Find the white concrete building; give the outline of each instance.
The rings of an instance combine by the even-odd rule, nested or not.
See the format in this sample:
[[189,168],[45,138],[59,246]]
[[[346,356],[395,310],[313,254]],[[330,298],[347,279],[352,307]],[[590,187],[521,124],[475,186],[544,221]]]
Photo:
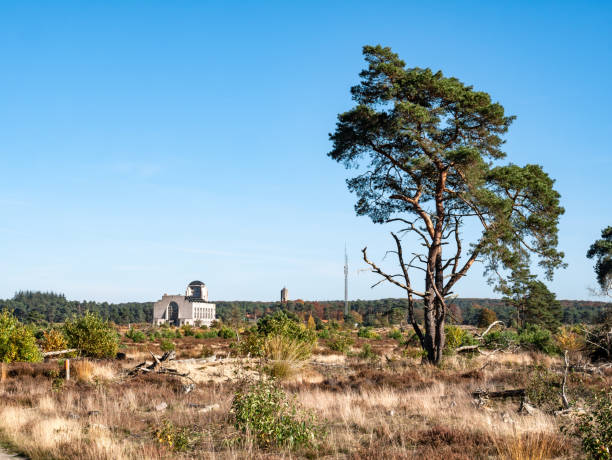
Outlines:
[[185,295],[171,295],[163,294],[162,299],[154,303],[153,320],[154,324],[158,325],[166,323],[172,325],[179,326],[187,324],[192,325],[204,325],[209,326],[215,320],[216,310],[216,304],[208,302],[208,291],[206,285],[200,281],[192,281],[187,287]]

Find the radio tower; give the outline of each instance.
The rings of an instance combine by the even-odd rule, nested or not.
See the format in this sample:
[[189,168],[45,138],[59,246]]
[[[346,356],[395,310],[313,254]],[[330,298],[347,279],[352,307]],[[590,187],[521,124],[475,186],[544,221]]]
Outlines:
[[348,296],[348,258],[347,254],[346,245],[345,246],[345,257],[344,274],[345,278],[344,301],[344,312],[345,316],[348,316],[349,311]]

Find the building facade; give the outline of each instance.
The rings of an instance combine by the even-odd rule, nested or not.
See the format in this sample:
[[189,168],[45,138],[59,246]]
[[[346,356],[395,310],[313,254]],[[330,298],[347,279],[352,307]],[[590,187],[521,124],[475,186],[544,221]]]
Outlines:
[[156,325],[167,324],[176,326],[187,325],[203,325],[210,326],[215,319],[216,311],[216,304],[208,302],[208,291],[206,285],[200,281],[192,281],[187,287],[185,295],[170,295],[164,294],[161,300],[155,302],[154,307],[153,323]]

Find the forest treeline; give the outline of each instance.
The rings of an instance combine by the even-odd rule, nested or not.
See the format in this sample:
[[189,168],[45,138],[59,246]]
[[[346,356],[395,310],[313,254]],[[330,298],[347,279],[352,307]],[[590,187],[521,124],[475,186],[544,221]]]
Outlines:
[[[121,324],[151,322],[153,302],[136,302],[116,303],[67,300],[64,295],[51,292],[19,291],[12,299],[0,300],[0,310],[6,308],[13,311],[20,321],[28,323],[60,323],[74,315],[78,315],[88,311],[99,313],[103,318]],[[266,314],[285,309],[294,313],[306,320],[311,314],[316,321],[344,320],[344,301],[310,301],[294,300],[284,305],[279,302],[232,301],[216,301],[217,317],[226,322],[249,320],[254,320]],[[405,299],[388,298],[376,300],[355,300],[350,303],[353,317],[359,322],[369,326],[384,326],[405,321],[407,304]],[[475,298],[458,298],[450,305],[451,321],[457,324],[477,325],[483,308],[487,308],[495,312],[498,318],[510,326],[516,316],[516,310],[501,299]],[[561,300],[562,324],[586,323],[593,324],[597,322],[603,312],[612,308],[612,303],[577,300]],[[417,309],[417,320],[419,312],[422,316],[422,309]]]

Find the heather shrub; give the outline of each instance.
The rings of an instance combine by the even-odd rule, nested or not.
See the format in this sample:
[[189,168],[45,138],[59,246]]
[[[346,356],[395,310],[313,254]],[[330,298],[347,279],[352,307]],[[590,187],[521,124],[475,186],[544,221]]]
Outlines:
[[108,321],[103,320],[97,313],[88,312],[84,315],[79,317],[74,316],[64,324],[64,334],[70,347],[77,349],[81,355],[97,358],[115,357],[118,349],[119,342],[117,333]]
[[313,414],[300,408],[294,399],[290,399],[288,395],[273,382],[269,381],[246,382],[235,394],[232,403],[231,411],[234,421],[235,428],[244,434],[252,436],[256,443],[263,448],[274,446],[279,446],[291,448],[314,446],[316,440],[321,438],[325,432],[315,423]]
[[36,343],[36,339],[32,330],[28,327],[19,322],[12,312],[4,309],[0,314],[0,361],[7,363],[16,361],[25,362],[37,362],[42,359],[42,355]]

